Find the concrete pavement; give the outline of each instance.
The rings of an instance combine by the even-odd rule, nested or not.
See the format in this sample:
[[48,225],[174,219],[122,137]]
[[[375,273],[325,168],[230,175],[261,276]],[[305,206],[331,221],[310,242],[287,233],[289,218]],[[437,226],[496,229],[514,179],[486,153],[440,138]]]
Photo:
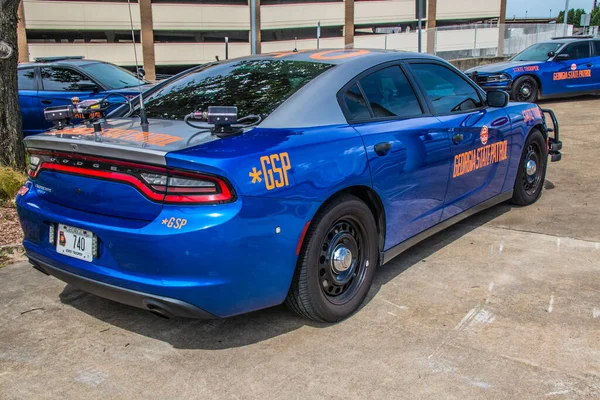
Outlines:
[[600,190],[598,166],[600,139],[600,98],[587,98],[542,104],[555,110],[563,127],[564,161],[550,165],[545,192],[539,202],[525,209],[499,205],[421,243],[378,271],[375,283],[361,312],[337,325],[313,324],[279,307],[229,319],[212,321],[164,320],[149,313],[90,295],[37,272],[23,262],[0,269],[0,398],[248,398],[499,399],[553,398],[576,399],[600,398]]

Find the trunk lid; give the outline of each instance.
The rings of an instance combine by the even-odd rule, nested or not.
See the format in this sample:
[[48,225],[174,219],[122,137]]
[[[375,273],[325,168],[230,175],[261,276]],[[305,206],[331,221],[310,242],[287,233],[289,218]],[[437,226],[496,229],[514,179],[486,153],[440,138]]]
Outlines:
[[143,174],[166,174],[165,154],[218,139],[208,132],[202,133],[181,121],[151,120],[147,133],[142,130],[138,119],[122,118],[103,123],[101,133],[96,135],[92,127],[80,126],[47,132],[25,138],[24,143],[31,157],[39,159],[36,170],[31,174],[37,194],[45,200],[71,208],[92,213],[117,217],[149,221],[154,220],[162,210],[164,196],[158,195],[148,188],[156,187],[144,181]]

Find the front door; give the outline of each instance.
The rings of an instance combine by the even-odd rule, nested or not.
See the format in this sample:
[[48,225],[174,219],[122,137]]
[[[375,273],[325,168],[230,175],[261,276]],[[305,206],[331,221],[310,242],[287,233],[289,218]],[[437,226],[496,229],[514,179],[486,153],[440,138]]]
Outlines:
[[385,250],[394,246],[438,223],[441,217],[450,168],[450,144],[442,123],[436,118],[428,114],[427,109],[419,100],[401,67],[397,65],[391,65],[366,74],[348,88],[344,96],[344,102],[354,127],[362,137],[366,148],[373,182],[373,187],[383,202],[386,218],[386,233]]
[[[595,90],[597,83],[594,73],[595,67],[595,59],[591,53],[591,44],[589,40],[582,40],[567,45],[564,49],[559,52],[559,55],[566,54],[570,57],[566,60],[559,60],[551,61],[552,65],[552,79],[554,90],[557,94],[571,94]],[[550,92],[547,94],[554,94]]]
[[447,219],[471,208],[501,193],[509,161],[511,125],[507,113],[502,109],[487,108],[480,92],[458,72],[444,64],[433,62],[413,62],[410,66],[427,97],[436,115],[443,125],[451,144],[452,160],[442,220]]

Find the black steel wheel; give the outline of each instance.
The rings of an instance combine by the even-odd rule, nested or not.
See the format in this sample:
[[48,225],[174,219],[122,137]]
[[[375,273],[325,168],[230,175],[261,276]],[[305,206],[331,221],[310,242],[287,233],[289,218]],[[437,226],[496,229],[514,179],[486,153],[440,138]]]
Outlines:
[[368,206],[354,195],[342,194],[323,206],[311,222],[304,241],[286,303],[291,310],[305,317],[322,322],[335,322],[346,318],[357,310],[368,293],[378,261],[378,233],[375,220]]
[[532,103],[536,101],[538,97],[539,91],[539,86],[537,81],[533,77],[529,76],[524,76],[517,79],[513,84],[511,96],[515,101],[522,102],[527,102]]
[[544,137],[540,131],[535,129],[529,135],[524,146],[517,176],[515,183],[512,202],[518,205],[528,205],[537,201],[541,194],[546,172],[547,162],[547,154],[546,143]]

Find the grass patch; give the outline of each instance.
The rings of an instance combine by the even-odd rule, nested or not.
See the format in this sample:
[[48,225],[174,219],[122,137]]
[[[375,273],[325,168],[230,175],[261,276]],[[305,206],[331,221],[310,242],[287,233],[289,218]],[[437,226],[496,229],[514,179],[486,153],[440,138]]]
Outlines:
[[18,191],[26,180],[27,176],[23,173],[8,167],[0,167],[0,202],[4,202],[12,200],[16,195]]

